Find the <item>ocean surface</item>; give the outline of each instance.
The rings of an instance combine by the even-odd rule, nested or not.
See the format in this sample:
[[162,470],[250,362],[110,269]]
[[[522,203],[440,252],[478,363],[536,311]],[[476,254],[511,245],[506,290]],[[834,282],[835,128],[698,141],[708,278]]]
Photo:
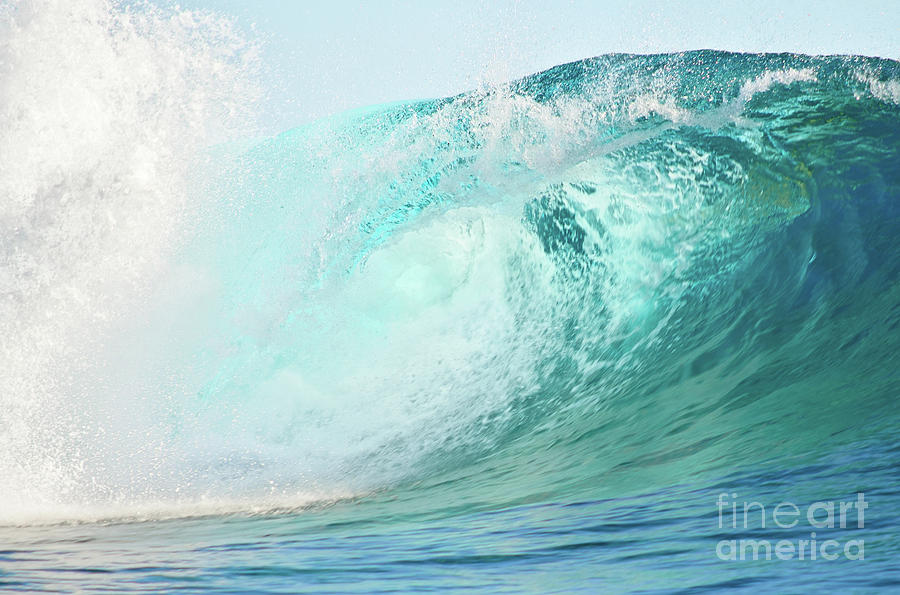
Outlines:
[[209,14],[89,1],[73,4],[50,1],[0,5],[0,591],[55,592],[707,592],[900,591],[900,62],[869,57],[730,53],[706,50],[664,55],[603,55],[453,97],[366,107],[260,139],[247,124],[264,93],[252,74],[259,53],[231,24]]

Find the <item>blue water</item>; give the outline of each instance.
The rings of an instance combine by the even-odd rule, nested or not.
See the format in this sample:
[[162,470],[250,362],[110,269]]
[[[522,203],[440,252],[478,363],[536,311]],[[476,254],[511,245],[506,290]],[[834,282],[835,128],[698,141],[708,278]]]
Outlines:
[[239,48],[221,29],[155,13],[115,12],[99,1],[90,17],[70,22],[69,50],[37,58],[33,40],[61,35],[59,23],[46,15],[2,13],[8,69],[1,155],[16,167],[0,175],[7,204],[0,213],[0,370],[0,589],[29,591],[348,592],[484,590],[502,592],[892,591],[900,587],[898,345],[900,313],[900,63],[876,58],[715,52],[599,56],[456,97],[365,108],[261,139],[213,128],[254,103]]

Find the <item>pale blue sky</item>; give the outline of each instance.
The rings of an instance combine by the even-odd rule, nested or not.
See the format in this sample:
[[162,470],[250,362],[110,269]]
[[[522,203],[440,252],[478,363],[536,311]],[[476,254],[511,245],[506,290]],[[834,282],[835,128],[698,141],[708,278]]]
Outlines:
[[465,0],[422,2],[387,0],[366,2],[335,0],[320,2],[280,0],[180,0],[180,5],[187,8],[203,7],[234,16],[243,27],[255,27],[256,35],[266,40],[265,59],[271,100],[267,108],[267,127],[283,128],[354,107],[400,100],[451,95],[477,86],[480,81],[514,78],[561,63],[610,52],[657,52],[707,48],[741,51],[791,51],[809,53],[849,53],[900,58],[900,0],[739,1],[699,2],[651,0],[533,0],[503,1]]

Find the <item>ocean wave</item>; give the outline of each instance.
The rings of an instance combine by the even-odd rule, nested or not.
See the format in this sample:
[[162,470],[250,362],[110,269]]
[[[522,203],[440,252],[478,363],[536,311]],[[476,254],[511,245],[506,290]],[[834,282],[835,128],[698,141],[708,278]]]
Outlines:
[[[502,503],[542,495],[573,498],[646,489],[777,457],[821,451],[897,429],[898,201],[898,62],[871,58],[741,54],[707,51],[645,56],[609,55],[560,66],[515,82],[449,98],[366,108],[297,128],[247,147],[226,123],[254,105],[253,49],[221,21],[190,12],[119,12],[98,1],[71,12],[38,10],[4,13],[0,142],[2,209],[0,437],[0,521],[198,514],[197,510],[275,510],[392,489]],[[64,29],[67,43],[48,43]]]

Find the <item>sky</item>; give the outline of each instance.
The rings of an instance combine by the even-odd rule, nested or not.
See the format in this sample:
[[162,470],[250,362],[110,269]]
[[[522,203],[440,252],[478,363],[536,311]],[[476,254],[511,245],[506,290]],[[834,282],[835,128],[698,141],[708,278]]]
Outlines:
[[900,59],[900,0],[737,1],[617,0],[467,0],[437,1],[371,0],[367,2],[340,0],[180,0],[183,8],[202,8],[232,16],[250,36],[264,41],[265,84],[270,93],[267,121],[270,128],[286,128],[334,113],[366,105],[451,95],[477,87],[481,83],[508,80],[574,60],[614,52],[650,53],[712,48],[747,52],[786,51],[819,54],[859,54]]

